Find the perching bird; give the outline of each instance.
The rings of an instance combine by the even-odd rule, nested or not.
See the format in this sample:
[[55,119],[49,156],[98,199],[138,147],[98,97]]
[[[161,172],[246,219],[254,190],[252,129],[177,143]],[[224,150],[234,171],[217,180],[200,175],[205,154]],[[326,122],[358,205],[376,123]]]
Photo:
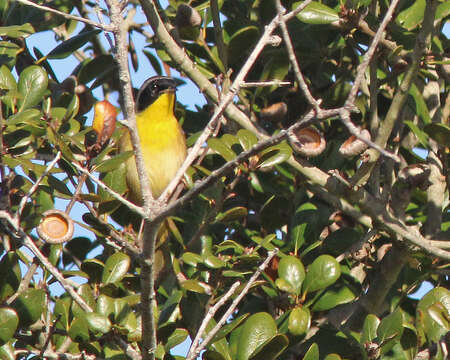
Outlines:
[[[141,87],[136,98],[136,121],[140,144],[153,198],[158,198],[173,178],[186,157],[186,143],[183,131],[174,114],[174,108],[176,100],[176,82],[172,77],[155,76],[146,80]],[[138,204],[142,204],[142,197],[139,179],[134,156],[126,161],[127,174],[126,179],[130,194],[130,200]],[[128,130],[120,139],[120,147],[121,151],[133,150]]]

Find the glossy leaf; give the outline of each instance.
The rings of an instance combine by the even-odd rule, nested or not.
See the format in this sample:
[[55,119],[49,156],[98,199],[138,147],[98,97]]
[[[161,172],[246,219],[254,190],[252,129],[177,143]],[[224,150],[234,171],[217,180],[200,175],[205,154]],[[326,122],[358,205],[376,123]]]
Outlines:
[[292,309],[289,315],[288,322],[288,330],[292,335],[297,336],[304,335],[309,329],[311,322],[311,318],[310,311],[305,307],[297,307]]
[[218,214],[216,218],[216,222],[228,223],[240,220],[241,219],[246,217],[248,212],[247,213],[247,208],[240,206],[239,207],[235,207],[227,210],[224,212]]
[[208,146],[214,151],[223,157],[226,161],[230,161],[237,157],[236,156],[236,155],[232,149],[224,143],[221,139],[215,138],[210,138],[208,141]]
[[401,311],[398,309],[392,313],[383,318],[380,323],[377,329],[377,342],[381,345],[383,353],[385,353],[391,349],[395,342],[397,340],[401,338],[403,331],[403,327],[402,322],[403,320]]
[[0,41],[0,63],[9,67],[12,67],[16,61],[16,56],[20,53],[21,49],[18,45],[9,41]]
[[74,341],[78,343],[85,343],[89,341],[89,330],[88,323],[84,317],[80,316],[74,319],[71,324],[68,333],[69,337]]
[[186,329],[178,328],[172,333],[168,339],[167,343],[165,345],[165,350],[168,352],[174,347],[180,344],[186,340],[189,334],[187,330]]
[[36,105],[42,100],[45,93],[47,89],[48,81],[48,77],[46,71],[42,68],[36,65],[31,65],[21,72],[18,83],[18,91],[20,96],[18,100],[19,107],[19,111],[32,107]]
[[0,346],[3,345],[11,339],[15,333],[19,322],[19,318],[15,310],[11,308],[6,307],[2,307],[0,310]]
[[95,171],[102,172],[109,172],[117,169],[122,164],[127,160],[134,155],[133,151],[125,151],[127,152],[122,152],[102,162],[95,166]]
[[418,26],[423,20],[426,4],[426,0],[415,0],[413,4],[409,7],[398,14],[396,18],[396,23],[402,26],[408,30],[411,30]]
[[0,300],[2,301],[6,299],[12,295],[16,292],[19,286],[22,276],[19,264],[19,258],[15,252],[10,251],[3,255],[2,259],[0,261],[0,273],[2,274],[0,277]]
[[368,314],[364,322],[361,336],[360,341],[361,344],[364,344],[372,342],[376,337],[377,335],[377,329],[380,323],[380,321],[377,316],[376,316],[372,314]]
[[131,263],[130,257],[126,254],[117,252],[109,257],[106,262],[103,271],[102,278],[102,282],[105,284],[114,283],[119,281],[123,279],[129,268]]
[[284,140],[283,142],[268,148],[262,151],[260,155],[260,161],[258,164],[258,168],[261,169],[267,168],[284,162],[289,159],[292,155],[292,149]]
[[243,314],[229,323],[228,323],[221,328],[214,337],[211,341],[212,343],[225,337],[240,325],[241,325],[243,321],[248,318],[249,314]]
[[111,323],[107,316],[100,314],[92,312],[86,314],[86,319],[88,326],[89,329],[93,334],[98,335],[104,334],[108,333],[111,329]]
[[45,292],[43,289],[39,289],[29,288],[19,295],[19,297],[13,302],[12,307],[16,310],[19,317],[20,322],[20,326],[25,327],[30,325],[34,323],[39,319],[45,308]]
[[237,360],[247,360],[250,356],[257,348],[277,334],[277,328],[274,319],[267,313],[261,312],[252,315],[246,320],[242,328],[237,350]]
[[74,51],[79,49],[89,41],[95,36],[101,32],[101,30],[95,29],[96,30],[85,31],[64,41],[58,45],[47,54],[47,59],[62,59],[67,57],[71,55]]
[[289,344],[289,341],[286,335],[282,334],[278,334],[274,336],[274,337],[267,341],[254,352],[249,358],[249,360],[274,360],[278,359],[281,353],[286,349]]
[[303,265],[301,261],[297,257],[293,256],[284,256],[280,261],[278,265],[278,276],[283,280],[288,283],[290,289],[293,294],[298,295],[300,294],[302,284],[305,278],[305,270]]
[[304,291],[310,292],[320,290],[325,288],[335,283],[341,274],[340,265],[333,256],[327,255],[321,255],[313,261],[313,263],[308,266],[304,284]]
[[418,303],[416,311],[416,326],[420,335],[425,336],[430,341],[437,342],[440,338],[442,336],[450,330],[450,324],[449,320],[450,310],[450,291],[442,287],[436,287],[427,293]]
[[21,38],[21,37],[25,38],[34,33],[34,29],[32,25],[30,23],[26,23],[21,25],[3,26],[0,26],[0,36],[4,36],[12,38]]
[[319,360],[319,349],[317,344],[315,343],[313,343],[309,348],[304,357],[303,356],[303,360]]
[[330,289],[320,296],[320,298],[314,304],[312,308],[313,311],[322,311],[329,310],[336,307],[336,306],[351,302],[357,297],[352,290],[348,287],[344,285],[344,286],[340,287],[336,289]]
[[[319,2],[313,1],[304,8],[297,16],[299,20],[305,23],[312,24],[329,24],[335,22],[339,20],[339,14],[333,9]],[[293,4],[292,9],[296,8],[302,4],[302,2],[297,2]]]
[[237,136],[241,145],[245,152],[248,150],[258,142],[258,140],[255,134],[250,131],[245,129],[242,129],[238,131]]

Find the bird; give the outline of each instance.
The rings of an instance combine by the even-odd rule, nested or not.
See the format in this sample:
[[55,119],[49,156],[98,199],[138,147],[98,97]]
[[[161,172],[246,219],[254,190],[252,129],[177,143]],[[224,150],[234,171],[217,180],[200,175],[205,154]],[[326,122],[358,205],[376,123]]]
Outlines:
[[[148,177],[151,192],[154,199],[159,197],[174,177],[184,161],[187,154],[185,135],[174,113],[176,98],[176,82],[172,77],[162,76],[152,76],[143,83],[136,96],[136,125],[146,172]],[[159,227],[156,243],[156,249],[154,259],[153,275],[155,279],[155,283],[159,284],[163,279],[173,279],[169,275],[172,270],[170,254],[166,240],[168,236],[170,219],[166,219]],[[142,205],[143,201],[140,182],[134,155],[126,160],[126,181],[128,189],[128,199],[138,205]],[[127,128],[119,141],[120,152],[133,151],[129,130]]]
[[[149,180],[150,188],[153,198],[157,199],[162,193],[178,171],[185,159],[187,152],[185,135],[174,113],[176,98],[176,82],[172,77],[164,76],[152,76],[143,83],[136,96],[136,122],[145,169]],[[128,199],[139,205],[143,204],[141,186],[134,155],[126,160],[126,180],[129,191]],[[133,150],[130,134],[127,129],[119,142],[120,152]]]

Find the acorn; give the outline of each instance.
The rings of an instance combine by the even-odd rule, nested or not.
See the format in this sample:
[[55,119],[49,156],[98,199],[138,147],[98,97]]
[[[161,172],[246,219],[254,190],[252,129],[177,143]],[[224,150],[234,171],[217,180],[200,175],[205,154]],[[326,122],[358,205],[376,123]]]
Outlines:
[[52,244],[60,244],[68,241],[72,238],[74,231],[74,225],[72,219],[64,212],[56,209],[52,209],[44,212],[42,220],[37,228],[37,232],[40,238],[47,243]]
[[[339,152],[344,156],[348,157],[352,157],[360,154],[368,148],[368,145],[363,141],[359,139],[352,135],[343,143],[339,149]],[[367,140],[372,139],[368,130],[365,129],[360,132],[361,137]]]
[[321,133],[312,127],[309,127],[298,130],[294,132],[290,132],[288,138],[291,145],[294,151],[302,155],[309,157],[313,157],[317,156],[323,152],[326,146],[326,142],[324,138]]

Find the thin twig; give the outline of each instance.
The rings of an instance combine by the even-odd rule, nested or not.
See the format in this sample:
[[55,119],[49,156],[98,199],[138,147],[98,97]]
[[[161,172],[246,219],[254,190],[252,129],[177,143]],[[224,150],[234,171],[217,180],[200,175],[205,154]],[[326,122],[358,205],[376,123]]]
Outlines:
[[92,174],[87,170],[75,162],[71,164],[81,172],[86,175],[94,182],[100,187],[117,200],[128,207],[128,208],[142,217],[146,217],[146,214],[142,208],[129,201],[124,198],[119,194],[110,188],[100,180],[98,179]]
[[292,65],[296,79],[305,96],[307,100],[314,108],[318,113],[320,104],[312,95],[306,83],[296,56],[294,51],[294,47],[291,40],[286,23],[286,22],[282,16],[286,11],[282,5],[280,0],[276,0],[277,11],[280,16],[281,20],[280,25],[282,35],[288,54],[289,60]]
[[38,188],[40,184],[53,168],[59,160],[61,156],[61,152],[59,151],[58,151],[54,159],[48,164],[46,168],[42,174],[35,183],[30,189],[27,194],[23,197],[22,198],[15,215],[17,219],[20,219],[20,217],[28,200],[34,193]]
[[268,81],[248,82],[244,82],[240,84],[241,89],[242,88],[259,87],[263,87],[280,86],[278,87],[286,86],[290,86],[293,84],[289,81],[271,80],[273,81]]
[[101,24],[88,19],[73,15],[65,13],[47,6],[40,5],[36,4],[31,1],[27,0],[16,0],[16,1],[25,5],[33,7],[41,10],[46,12],[50,12],[61,16],[69,20],[73,20],[87,24],[94,27],[99,28],[103,30],[108,32],[113,31],[113,26],[105,24]]
[[[240,281],[236,281],[230,288],[226,293],[216,304],[209,309],[198,330],[196,336],[193,341],[185,360],[193,359],[203,348],[197,348],[198,345],[208,324],[213,317],[216,313],[228,300],[233,295],[236,290],[240,285]],[[203,343],[199,345],[203,345],[204,341]]]
[[392,18],[394,11],[400,0],[393,0],[389,6],[389,7],[367,51],[364,56],[363,60],[357,68],[356,72],[356,76],[354,82],[344,106],[349,109],[353,108],[355,99],[359,89],[362,80],[378,45],[384,34],[385,29]]
[[267,257],[264,261],[258,268],[249,280],[237,297],[235,298],[230,306],[216,325],[208,334],[202,343],[198,347],[195,352],[193,352],[191,357],[187,357],[186,360],[193,360],[209,343],[233,313],[240,302],[247,294],[253,284],[259,276],[265,269],[274,256],[278,253],[278,249],[276,247],[274,250],[269,252]]

